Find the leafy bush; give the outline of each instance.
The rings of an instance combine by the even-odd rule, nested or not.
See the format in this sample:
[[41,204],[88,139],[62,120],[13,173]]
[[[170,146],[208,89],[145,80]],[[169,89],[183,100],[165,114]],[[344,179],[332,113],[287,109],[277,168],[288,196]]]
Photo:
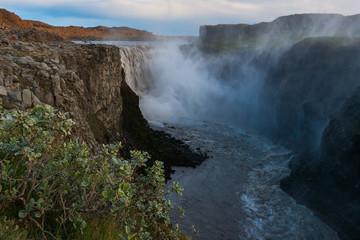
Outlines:
[[181,194],[181,187],[176,182],[167,193],[164,189],[165,184],[163,163],[158,161],[151,166],[146,166],[146,162],[150,157],[146,152],[131,151],[131,159],[125,160],[119,156],[120,143],[101,146],[99,154],[93,155],[88,151],[86,145],[71,137],[71,128],[73,121],[66,118],[64,114],[47,105],[42,105],[30,109],[25,112],[0,110],[0,215],[6,215],[22,223],[35,237],[52,238],[73,238],[82,234],[88,223],[93,224],[95,218],[99,222],[110,222],[116,226],[118,239],[180,239],[181,235],[177,226],[172,226],[170,222],[169,213],[173,208],[172,202],[166,199],[166,195],[175,192]]

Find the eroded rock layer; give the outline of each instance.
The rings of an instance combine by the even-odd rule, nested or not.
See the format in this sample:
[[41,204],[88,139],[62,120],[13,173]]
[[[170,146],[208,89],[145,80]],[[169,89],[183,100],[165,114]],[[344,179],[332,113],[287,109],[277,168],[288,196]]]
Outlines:
[[128,86],[125,80],[125,72],[122,66],[122,60],[118,47],[102,45],[80,45],[69,43],[32,43],[20,41],[12,41],[2,40],[0,51],[0,96],[3,100],[5,109],[27,109],[37,104],[46,103],[67,113],[76,123],[74,129],[74,135],[87,143],[94,152],[98,149],[99,144],[117,141],[122,141],[124,146],[123,154],[127,157],[129,149],[137,149],[149,152],[152,156],[152,160],[162,160],[165,164],[167,177],[169,177],[171,165],[194,166],[202,161],[204,157],[193,153],[188,146],[161,132],[151,130],[142,115],[138,105],[139,99]]

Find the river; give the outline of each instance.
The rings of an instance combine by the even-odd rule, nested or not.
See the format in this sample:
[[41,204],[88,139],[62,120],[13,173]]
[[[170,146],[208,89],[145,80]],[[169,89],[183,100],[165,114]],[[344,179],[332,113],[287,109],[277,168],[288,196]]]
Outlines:
[[[253,64],[253,57],[237,60],[232,71],[226,73],[227,79],[216,79],[207,71],[208,63],[204,58],[191,52],[183,53],[178,43],[165,46],[160,45],[124,44],[120,42],[108,42],[119,47],[125,70],[127,83],[140,96],[140,107],[144,116],[151,124],[153,128],[162,130],[187,143],[196,151],[208,152],[210,158],[194,169],[178,167],[174,168],[175,172],[172,176],[172,180],[179,182],[184,189],[183,197],[172,196],[171,201],[185,209],[185,218],[178,218],[174,211],[172,218],[174,223],[179,223],[181,230],[193,239],[206,240],[225,240],[248,239],[260,240],[317,239],[339,239],[337,233],[321,221],[307,208],[299,204],[279,188],[280,180],[290,174],[288,164],[293,155],[291,151],[276,145],[258,133],[243,130],[255,123],[255,127],[270,123],[273,118],[268,112],[267,100],[261,96],[266,72],[259,66]],[[195,236],[190,229],[194,224],[200,235]],[[249,124],[245,127],[234,124],[242,121]],[[269,66],[275,61],[269,58]],[[218,61],[227,61],[223,57]],[[213,62],[211,66],[218,66]],[[229,62],[234,58],[228,58]]]
[[[172,176],[172,180],[180,183],[184,189],[183,196],[172,196],[172,201],[185,209],[185,218],[180,218],[174,213],[174,222],[178,222],[182,230],[194,239],[205,240],[221,240],[250,239],[259,240],[272,239],[276,240],[301,239],[339,239],[336,232],[331,229],[317,218],[312,212],[303,206],[298,204],[287,194],[281,190],[279,184],[281,179],[289,174],[290,170],[287,166],[292,155],[290,151],[282,147],[274,145],[265,139],[242,130],[225,125],[206,122],[194,122],[186,124],[166,125],[160,128],[189,144],[195,150],[208,151],[210,158],[200,166],[194,169],[179,167],[174,168],[176,172]],[[198,236],[194,235],[190,229],[193,224],[199,232]],[[159,128],[159,124],[152,127]]]

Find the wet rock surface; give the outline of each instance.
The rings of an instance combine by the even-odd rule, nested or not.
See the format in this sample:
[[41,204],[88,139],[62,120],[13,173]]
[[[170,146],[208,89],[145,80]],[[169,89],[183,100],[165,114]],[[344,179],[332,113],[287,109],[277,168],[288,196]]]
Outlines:
[[[232,53],[222,53],[221,57],[228,60],[222,61],[214,61],[211,66],[211,70],[225,84],[229,82],[235,84],[241,82],[245,86],[250,82],[255,82],[256,89],[249,88],[251,92],[243,102],[249,101],[251,103],[234,109],[240,117],[240,126],[245,126],[300,154],[299,158],[295,158],[289,163],[292,170],[291,176],[282,181],[282,188],[298,201],[311,209],[324,221],[339,233],[340,237],[344,239],[358,239],[360,195],[358,188],[359,184],[358,117],[358,92],[360,69],[360,45],[359,38],[330,37],[317,37],[302,40],[278,52],[274,51],[266,47],[257,51],[248,51]],[[206,53],[216,60],[219,55]]]
[[285,52],[280,58],[275,66],[269,72],[266,82],[266,86],[268,97],[273,104],[276,115],[276,124],[271,131],[273,136],[278,139],[282,139],[284,143],[289,146],[293,144],[298,152],[303,150],[310,151],[318,149],[320,144],[321,134],[332,114],[339,110],[345,101],[359,84],[360,67],[359,63],[360,57],[360,41],[341,38],[310,38],[302,41],[296,44]]

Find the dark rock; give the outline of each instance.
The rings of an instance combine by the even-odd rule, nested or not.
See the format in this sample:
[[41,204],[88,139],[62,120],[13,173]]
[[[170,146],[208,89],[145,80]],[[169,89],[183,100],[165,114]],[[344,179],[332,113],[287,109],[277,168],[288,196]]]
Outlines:
[[318,149],[322,132],[330,116],[338,110],[359,84],[360,68],[360,42],[341,38],[314,38],[304,40],[295,45],[282,55],[279,61],[273,69],[269,73],[266,87],[269,101],[273,102],[274,110],[276,114],[276,126],[271,130],[278,139],[282,139],[289,147],[292,143],[297,149],[314,150]]
[[353,194],[358,197],[357,201],[360,201],[360,194],[359,190],[360,180],[360,88],[358,88],[356,92],[347,100],[339,112],[336,113],[330,121],[323,134],[321,146],[321,164],[326,166],[327,174],[330,174],[335,180],[337,185],[341,188],[348,191],[356,193],[358,194]]
[[150,163],[156,160],[164,162],[166,178],[170,178],[170,173],[172,173],[171,166],[178,166],[195,167],[203,162],[208,156],[195,153],[191,150],[189,146],[165,133],[162,131],[157,131],[150,128],[149,127],[146,121],[143,117],[139,108],[139,98],[130,88],[124,80],[121,87],[121,93],[123,101],[123,109],[119,123],[122,136],[122,142],[124,142],[126,146],[124,153],[126,156],[130,149],[137,149],[149,152],[151,156],[151,160]]
[[7,91],[5,87],[4,86],[0,86],[0,96],[4,101],[7,97]]
[[349,16],[345,16],[338,14],[297,14],[280,17],[271,22],[264,22],[252,25],[242,24],[222,24],[212,26],[208,25],[200,27],[200,46],[208,52],[229,51],[236,51],[248,49],[277,49],[290,46],[293,44],[306,38],[327,36],[332,37],[336,36],[347,37],[360,37],[360,15]]
[[11,92],[10,90],[8,93],[8,97],[9,101],[14,102],[21,102],[22,100],[21,92],[17,91]]
[[339,111],[333,114],[323,133],[321,143],[321,157],[307,156],[299,159],[295,159],[290,166],[292,170],[291,176],[283,180],[281,184],[282,188],[292,195],[298,201],[310,207],[326,222],[336,230],[337,230],[342,239],[360,239],[360,151],[360,87],[345,102]]

